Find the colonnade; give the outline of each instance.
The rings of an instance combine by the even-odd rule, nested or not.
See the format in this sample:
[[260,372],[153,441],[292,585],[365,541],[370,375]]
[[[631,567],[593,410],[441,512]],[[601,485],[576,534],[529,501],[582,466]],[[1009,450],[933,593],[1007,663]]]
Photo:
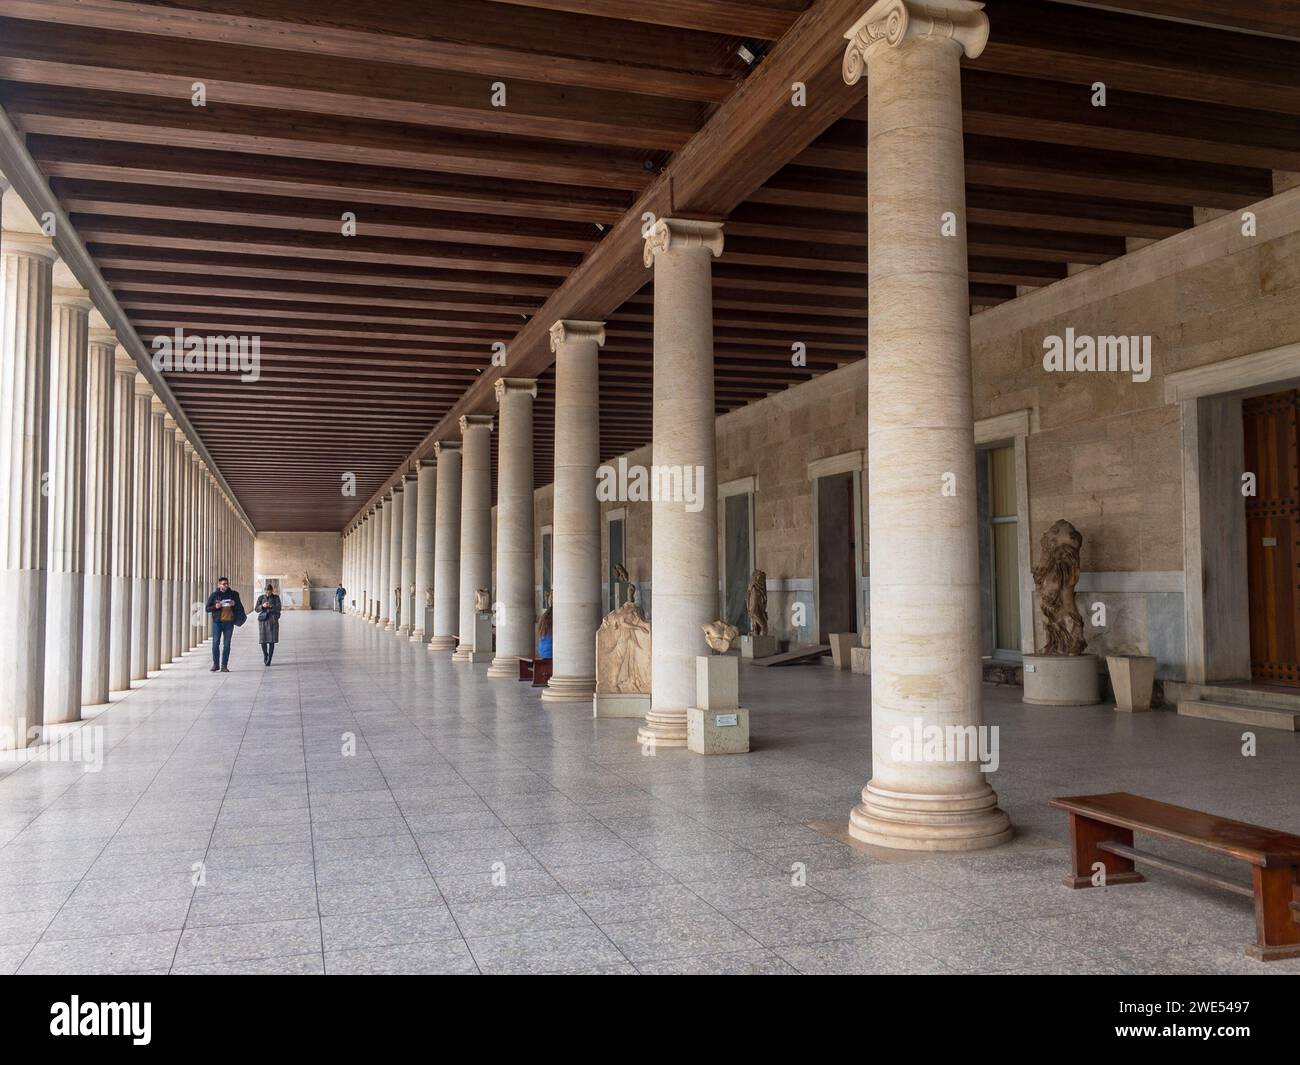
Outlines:
[[[895,732],[981,726],[979,597],[960,60],[979,56],[989,32],[981,4],[961,0],[877,0],[857,23],[845,27],[844,79],[854,85],[868,70],[869,320],[869,446],[873,773],[850,817],[850,832],[862,841],[902,849],[961,850],[994,845],[1010,837],[1009,823],[975,761],[908,759],[896,750]],[[686,746],[687,708],[695,702],[696,658],[708,653],[702,627],[719,615],[717,544],[712,262],[725,252],[722,222],[668,217],[651,226],[642,253],[654,280],[652,477],[690,470],[704,507],[661,496],[652,504],[652,695],[638,741],[646,748]],[[599,445],[599,354],[606,333],[602,322],[561,320],[550,327],[556,369],[553,567],[553,675],[541,698],[548,703],[591,700],[595,682],[594,637],[600,618],[600,510],[595,492]],[[491,545],[488,455],[493,419],[481,413],[460,419],[461,441],[441,441],[434,449],[437,501],[434,520],[414,523],[414,556],[433,556],[432,617],[421,615],[431,652],[455,649],[455,661],[475,661],[473,592],[488,585]],[[509,677],[516,658],[532,653],[533,569],[531,404],[536,382],[504,377],[496,383],[500,435],[496,551],[496,647],[488,677]],[[388,624],[390,551],[403,550],[399,483],[345,529],[349,581],[361,590],[356,613],[375,624]]]
[[53,240],[2,178],[3,221],[0,231],[0,486],[0,598],[12,615],[7,635],[0,643],[0,750],[21,749],[55,737],[54,727],[81,721],[84,707],[108,703],[112,691],[126,690],[208,638],[202,603],[218,575],[251,592],[253,534],[91,297],[58,254]]

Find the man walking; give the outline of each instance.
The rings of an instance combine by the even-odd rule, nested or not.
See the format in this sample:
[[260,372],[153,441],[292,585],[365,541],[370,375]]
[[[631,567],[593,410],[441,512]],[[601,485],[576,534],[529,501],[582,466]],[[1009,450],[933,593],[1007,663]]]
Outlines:
[[338,612],[344,613],[344,604],[346,591],[340,582],[335,591],[336,607]]
[[242,625],[247,617],[238,592],[232,589],[227,577],[219,577],[216,588],[207,599],[206,612],[212,616],[212,652],[213,662],[211,670],[227,672],[232,638],[235,627]]

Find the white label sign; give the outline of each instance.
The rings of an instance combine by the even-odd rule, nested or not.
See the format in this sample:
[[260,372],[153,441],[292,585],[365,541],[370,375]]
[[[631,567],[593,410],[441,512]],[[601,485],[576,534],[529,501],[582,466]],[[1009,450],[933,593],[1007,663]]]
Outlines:
[[719,714],[715,715],[715,727],[737,726],[738,722],[738,715],[734,713],[729,714]]
[[1277,539],[1274,537],[1263,537],[1263,547],[1273,547],[1277,546]]

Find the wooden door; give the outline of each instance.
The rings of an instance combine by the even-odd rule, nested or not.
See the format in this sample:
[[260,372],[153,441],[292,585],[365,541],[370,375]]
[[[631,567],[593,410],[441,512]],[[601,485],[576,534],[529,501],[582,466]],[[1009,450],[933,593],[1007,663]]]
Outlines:
[[1297,427],[1300,420],[1300,389],[1244,400],[1243,411],[1246,472],[1256,475],[1255,495],[1245,495],[1252,676],[1256,681],[1300,686],[1300,444]]

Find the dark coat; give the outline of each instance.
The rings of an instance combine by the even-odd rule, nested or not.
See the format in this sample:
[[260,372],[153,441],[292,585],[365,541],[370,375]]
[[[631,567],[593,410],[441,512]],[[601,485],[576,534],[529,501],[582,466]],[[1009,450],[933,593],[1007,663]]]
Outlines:
[[278,642],[279,634],[279,621],[281,613],[281,600],[277,594],[263,594],[258,597],[256,608],[258,612],[259,638],[259,644],[274,644]]
[[207,599],[205,609],[214,624],[220,619],[220,608],[218,604],[221,599],[229,598],[233,600],[234,623],[238,626],[243,626],[247,616],[238,592],[232,588],[224,593],[214,589]]

